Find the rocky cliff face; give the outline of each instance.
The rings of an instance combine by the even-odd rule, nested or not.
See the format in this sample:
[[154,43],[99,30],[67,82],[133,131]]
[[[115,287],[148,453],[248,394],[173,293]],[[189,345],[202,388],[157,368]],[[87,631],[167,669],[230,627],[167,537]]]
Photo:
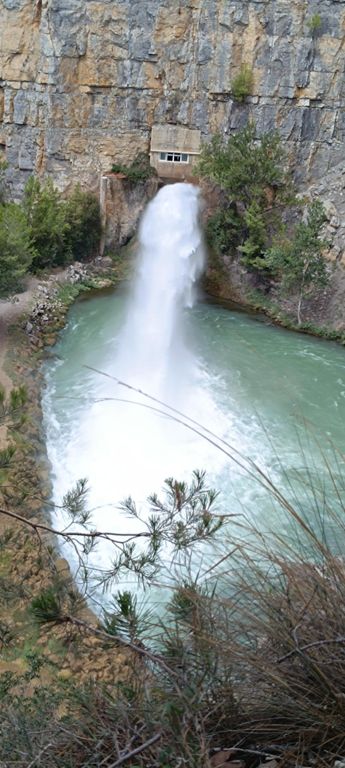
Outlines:
[[156,194],[159,184],[158,177],[152,177],[145,181],[134,183],[120,175],[110,175],[101,176],[100,187],[100,200],[103,228],[103,236],[101,246],[101,255],[105,252],[126,244],[135,234],[139,220],[149,200]]
[[[14,194],[19,195],[29,173],[51,174],[62,189],[78,181],[96,190],[100,174],[108,170],[114,160],[129,161],[140,151],[148,151],[152,123],[171,122],[200,129],[204,138],[217,130],[228,132],[242,125],[251,114],[260,132],[277,126],[295,161],[298,177],[315,181],[341,160],[344,147],[345,125],[345,2],[340,0],[0,0],[0,148],[9,162],[9,181]],[[254,69],[253,93],[243,105],[233,101],[231,83],[243,63]]]

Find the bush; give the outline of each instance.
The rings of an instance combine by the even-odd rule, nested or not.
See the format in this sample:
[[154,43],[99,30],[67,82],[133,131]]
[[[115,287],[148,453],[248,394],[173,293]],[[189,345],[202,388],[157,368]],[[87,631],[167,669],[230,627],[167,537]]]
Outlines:
[[0,160],[0,204],[4,203],[5,199],[5,178],[6,172],[8,165],[6,161],[4,160]]
[[240,223],[238,218],[232,207],[227,207],[229,208],[217,210],[210,218],[207,223],[206,230],[206,235],[208,243],[218,253],[225,254],[228,252],[230,243],[236,243],[239,237]]
[[59,603],[59,599],[52,587],[42,592],[33,599],[31,605],[31,612],[37,622],[41,623],[58,622],[61,614],[61,608]]
[[247,65],[243,64],[241,67],[240,72],[236,75],[232,81],[231,86],[231,91],[232,95],[235,100],[240,102],[244,102],[247,97],[252,94],[254,77],[253,79],[253,70]]
[[245,211],[243,216],[247,231],[247,236],[243,245],[239,246],[239,250],[242,255],[242,260],[249,268],[263,269],[267,269],[267,261],[265,257],[265,247],[268,239],[267,224],[264,211],[258,201],[254,200]]
[[255,125],[250,123],[245,128],[225,140],[219,135],[214,136],[210,143],[203,147],[197,171],[202,176],[213,180],[223,192],[223,203],[220,210],[210,222],[209,233],[215,247],[220,243],[223,252],[230,252],[238,249],[242,255],[242,260],[250,269],[257,270],[267,269],[264,255],[272,233],[281,219],[280,209],[283,203],[288,203],[291,197],[290,182],[285,166],[285,156],[277,133],[266,133],[257,140]]
[[309,206],[306,220],[299,223],[290,237],[285,239],[281,237],[273,244],[266,255],[266,261],[273,272],[279,276],[282,285],[282,289],[288,291],[295,290],[297,294],[297,314],[298,324],[301,324],[301,307],[303,298],[318,288],[325,286],[328,281],[327,265],[323,253],[328,244],[321,236],[321,229],[326,219],[324,208],[320,201],[316,200]]
[[83,192],[78,185],[66,201],[54,187],[50,179],[43,185],[36,179],[32,177],[27,184],[24,197],[23,205],[36,254],[33,263],[34,268],[63,266],[75,260],[85,260],[97,254],[101,233],[101,225],[99,204],[96,198],[89,192]]
[[4,295],[21,288],[23,278],[28,271],[52,267],[63,266],[75,260],[85,260],[97,255],[101,234],[101,220],[98,200],[89,192],[83,192],[78,185],[66,201],[54,187],[50,179],[43,184],[36,178],[30,178],[26,186],[22,206],[1,202],[2,188],[2,178],[7,165],[0,162],[0,294]]
[[[207,225],[207,235],[210,244],[217,253],[234,255],[238,254],[248,270],[261,274],[262,282],[265,275],[270,279],[274,276],[280,280],[282,291],[295,291],[297,298],[296,312],[298,324],[301,325],[301,306],[304,298],[327,284],[329,275],[323,253],[328,244],[321,236],[321,228],[325,220],[324,208],[319,201],[314,201],[308,210],[306,222],[300,221],[293,229],[287,230],[286,222],[288,207],[295,206],[297,214],[297,201],[292,192],[291,181],[285,167],[284,154],[277,133],[268,133],[256,140],[255,127],[251,122],[247,127],[225,140],[217,134],[208,145],[203,147],[198,167],[199,174],[216,182],[222,192],[221,206],[211,217]],[[301,214],[300,201],[298,207]]]
[[42,186],[37,178],[31,177],[26,185],[23,203],[23,207],[35,251],[33,263],[33,268],[40,268],[62,266],[71,261],[71,252],[68,237],[70,230],[70,226],[66,219],[65,208],[59,193],[54,187],[50,179]]
[[316,13],[308,20],[307,24],[312,36],[316,36],[319,32],[321,28],[322,24],[322,19],[320,15],[321,14]]
[[11,292],[22,289],[22,280],[30,267],[35,256],[35,251],[31,236],[31,232],[28,226],[24,212],[18,205],[12,203],[5,205],[0,205],[0,294],[4,296]]
[[210,178],[220,186],[230,201],[241,202],[248,205],[254,198],[267,206],[267,191],[270,187],[277,192],[284,190],[288,181],[285,166],[285,156],[278,133],[268,132],[257,139],[255,123],[250,122],[245,128],[232,135],[226,140],[219,135],[215,135],[209,144],[203,146],[200,160],[198,164],[198,173],[202,176]]
[[65,221],[68,226],[68,233],[66,234],[67,250],[73,260],[84,261],[95,256],[98,252],[102,229],[101,226],[100,209],[98,200],[94,195],[88,192],[83,192],[78,185],[64,203],[65,215]]
[[155,169],[151,166],[149,157],[144,153],[139,153],[132,163],[128,166],[121,164],[113,164],[111,169],[113,173],[122,173],[131,181],[136,183],[147,180],[151,177],[156,175]]

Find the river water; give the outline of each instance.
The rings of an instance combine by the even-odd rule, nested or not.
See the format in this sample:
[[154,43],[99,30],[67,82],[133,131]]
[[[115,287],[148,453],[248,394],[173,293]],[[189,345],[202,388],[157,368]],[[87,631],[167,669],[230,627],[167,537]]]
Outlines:
[[[118,291],[113,294],[94,298],[78,303],[71,309],[68,324],[55,348],[57,358],[47,366],[44,406],[49,458],[51,462],[55,499],[57,503],[78,478],[87,477],[92,490],[90,504],[99,508],[95,514],[97,527],[118,530],[119,524],[124,530],[129,522],[117,511],[117,503],[130,494],[140,504],[150,492],[159,491],[166,477],[189,478],[194,468],[206,469],[211,483],[221,491],[220,503],[226,511],[233,513],[244,509],[266,526],[274,523],[272,506],[266,494],[240,469],[212,446],[180,425],[166,425],[164,418],[147,411],[143,420],[142,407],[105,399],[119,396],[114,381],[84,367],[91,366],[101,371],[115,373],[111,364],[126,313],[127,295]],[[310,473],[330,486],[330,482],[322,453],[332,462],[335,473],[341,470],[342,457],[336,452],[345,450],[344,418],[345,414],[345,351],[339,346],[273,327],[243,313],[201,302],[187,312],[189,338],[199,364],[199,384],[192,413],[206,426],[227,440],[244,455],[252,459],[284,488],[291,482],[307,480]],[[123,420],[129,430],[123,435]],[[140,433],[136,435],[135,422]]]
[[[295,533],[291,519],[259,482],[262,472],[293,504],[303,518],[342,552],[344,542],[332,513],[342,516],[345,395],[345,352],[340,346],[271,326],[266,321],[195,298],[194,283],[202,264],[202,243],[195,222],[195,192],[175,209],[174,232],[185,218],[185,205],[192,213],[185,232],[194,234],[186,250],[184,234],[176,239],[171,252],[164,236],[163,258],[170,261],[178,250],[181,260],[193,258],[187,265],[159,273],[156,285],[155,271],[148,273],[147,260],[161,260],[161,235],[152,247],[151,221],[159,219],[165,232],[164,211],[171,216],[171,200],[159,199],[159,210],[153,206],[141,234],[142,255],[135,289],[123,289],[77,303],[70,311],[68,323],[55,348],[56,357],[45,366],[46,384],[43,401],[48,453],[51,464],[54,502],[59,506],[63,495],[80,477],[87,477],[94,524],[98,530],[130,531],[133,524],[119,510],[119,502],[131,495],[145,515],[145,500],[149,494],[160,491],[166,477],[189,480],[194,469],[206,469],[209,483],[220,491],[218,509],[225,514],[235,515],[265,532],[274,529],[291,539]],[[117,377],[170,404],[228,443],[230,457],[222,451],[225,443],[196,434],[187,418],[178,417],[183,425],[151,409],[169,410],[120,385],[111,377]],[[97,562],[107,566],[111,556],[106,544],[97,550]],[[54,522],[61,527],[64,518],[58,507],[53,514]]]

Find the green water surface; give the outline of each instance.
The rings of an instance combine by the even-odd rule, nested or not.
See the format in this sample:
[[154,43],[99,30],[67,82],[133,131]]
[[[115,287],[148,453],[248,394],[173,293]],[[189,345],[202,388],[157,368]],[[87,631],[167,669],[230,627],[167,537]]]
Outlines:
[[[202,301],[186,314],[188,344],[199,371],[199,387],[206,395],[204,411],[198,413],[198,420],[225,440],[247,460],[252,461],[294,504],[305,519],[331,538],[342,552],[343,542],[333,518],[343,515],[343,455],[345,448],[345,352],[341,346],[278,328],[261,319]],[[78,431],[95,397],[104,393],[104,379],[84,366],[116,373],[112,367],[127,306],[126,294],[118,292],[77,302],[70,311],[68,324],[55,348],[56,356],[46,367],[46,388],[44,403],[48,448],[55,486],[58,490],[62,469],[73,464],[74,455],[78,460],[78,477],[83,468],[79,458],[82,451],[78,439]],[[177,440],[180,464],[186,477],[197,467],[209,471],[211,480],[221,492],[221,507],[228,512],[243,512],[267,529],[275,524],[293,533],[293,527],[277,510],[277,506],[248,474],[210,445],[199,450],[199,443],[186,442],[181,431],[181,449]],[[117,440],[117,415],[109,409],[109,422],[103,428],[107,455]],[[116,464],[114,464],[114,485],[111,493],[116,496]],[[207,413],[207,398],[212,401],[214,411]],[[135,472],[133,472],[133,493],[135,497]],[[164,478],[157,476],[158,487]],[[163,439],[159,452],[165,450]]]

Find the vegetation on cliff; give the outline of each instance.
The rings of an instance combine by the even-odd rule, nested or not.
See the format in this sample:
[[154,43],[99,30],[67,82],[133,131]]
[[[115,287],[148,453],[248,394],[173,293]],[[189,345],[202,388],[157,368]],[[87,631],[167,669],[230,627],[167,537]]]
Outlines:
[[281,236],[277,237],[268,251],[266,257],[269,267],[280,279],[282,291],[297,291],[297,322],[301,324],[301,311],[303,298],[313,291],[327,285],[328,279],[327,265],[323,254],[328,244],[326,240],[321,237],[321,230],[325,220],[325,214],[322,204],[316,200],[308,208],[306,220],[298,222],[290,238]]
[[244,102],[247,97],[252,94],[253,88],[254,76],[253,71],[247,64],[243,64],[240,69],[239,73],[233,78],[231,85],[231,89],[232,95],[235,100],[240,102]]
[[215,135],[209,144],[204,145],[198,168],[199,174],[215,182],[223,192],[223,200],[220,208],[208,223],[208,231],[212,244],[224,251],[241,251],[242,261],[251,269],[262,270],[268,267],[265,261],[265,251],[268,247],[271,230],[281,224],[281,206],[285,205],[290,195],[290,182],[284,163],[285,158],[278,134],[266,133],[257,141],[255,125],[251,122],[243,129],[232,135],[225,142],[220,135]]
[[302,298],[328,283],[329,272],[323,254],[327,246],[326,240],[322,238],[322,227],[325,221],[323,205],[317,200],[310,204],[305,220],[305,202],[296,198],[284,151],[278,134],[270,132],[257,138],[255,124],[249,123],[246,127],[225,140],[219,135],[214,136],[210,143],[204,146],[198,168],[200,176],[214,181],[220,191],[220,205],[208,221],[207,228],[208,239],[212,249],[216,252],[240,261],[250,273],[255,275],[267,291],[272,284],[275,289],[296,291],[297,318],[300,325]]
[[29,271],[66,265],[76,260],[85,261],[97,254],[101,235],[101,226],[99,205],[97,200],[91,193],[82,191],[78,185],[67,198],[63,198],[49,179],[42,185],[37,178],[31,177],[27,183],[22,203],[18,204],[6,202],[0,176],[0,296],[21,289],[23,279]]
[[21,207],[13,203],[0,205],[0,295],[5,295],[16,290],[21,285],[24,278],[32,264],[35,253],[30,233],[30,229],[27,222],[25,214]]
[[97,199],[90,193],[81,191],[80,187],[76,187],[67,199],[62,198],[50,179],[42,186],[37,178],[31,177],[26,186],[23,203],[23,207],[29,227],[35,254],[32,265],[33,269],[46,267],[63,266],[77,259],[82,261],[86,260],[97,253],[101,232],[99,205]]
[[111,169],[113,173],[118,173],[123,175],[130,181],[137,183],[143,182],[156,175],[156,171],[150,164],[150,157],[145,153],[139,153],[134,159],[130,165],[118,163],[113,164]]

